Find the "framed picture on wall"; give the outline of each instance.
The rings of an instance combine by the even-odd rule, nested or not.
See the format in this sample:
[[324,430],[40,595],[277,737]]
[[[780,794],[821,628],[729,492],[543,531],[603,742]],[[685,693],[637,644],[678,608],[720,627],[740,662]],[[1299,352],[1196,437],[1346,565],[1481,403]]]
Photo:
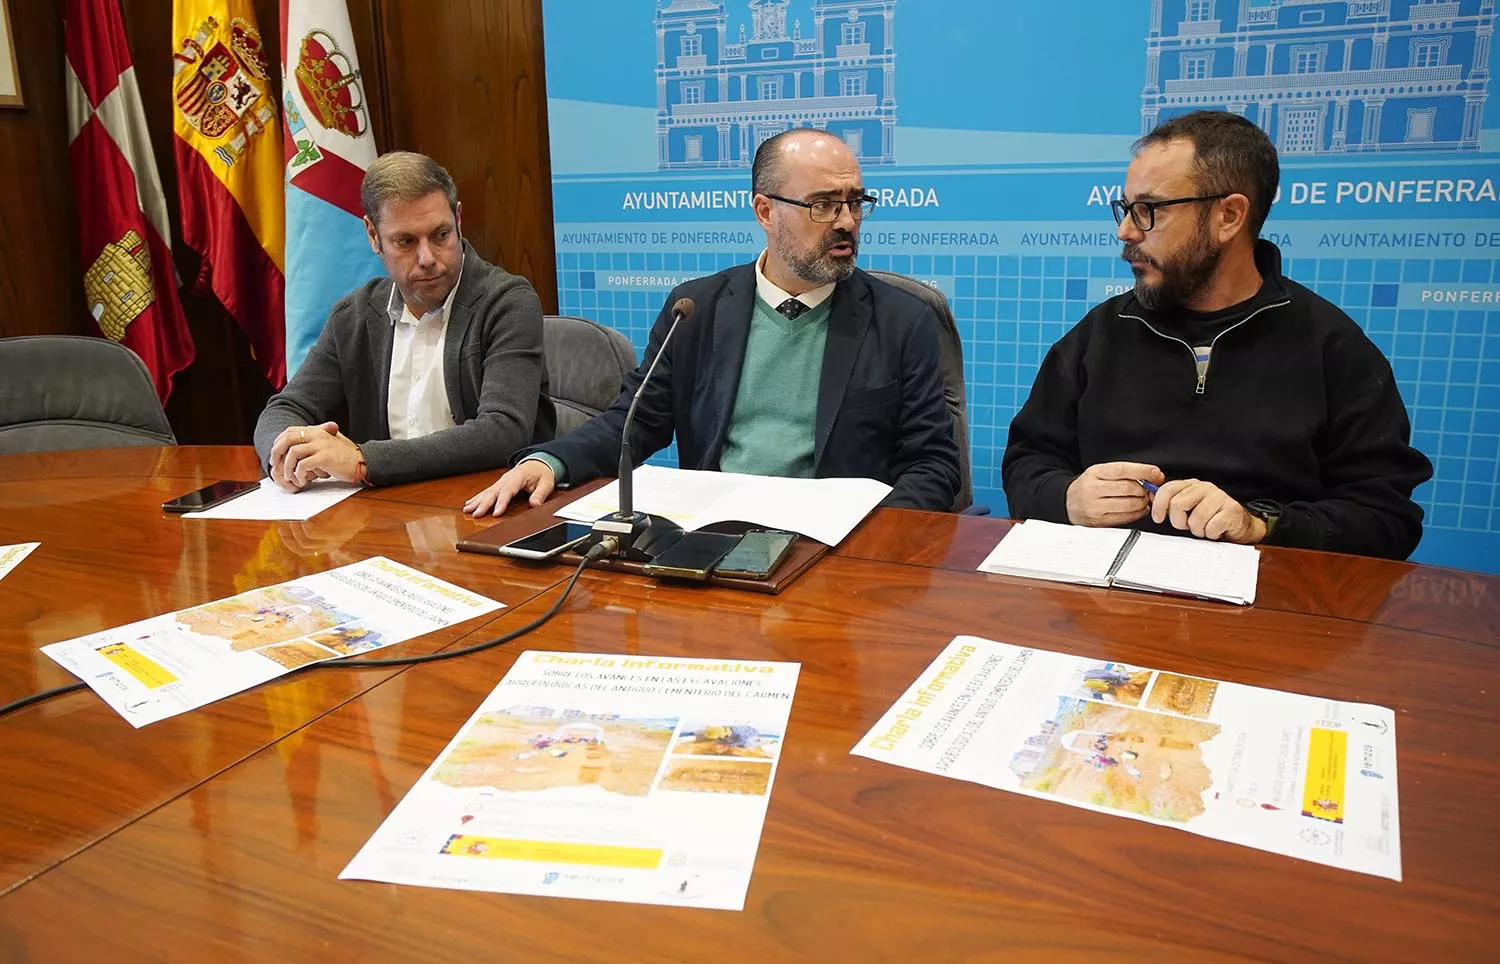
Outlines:
[[9,0],[0,0],[0,107],[25,107],[21,91],[19,73],[9,11]]

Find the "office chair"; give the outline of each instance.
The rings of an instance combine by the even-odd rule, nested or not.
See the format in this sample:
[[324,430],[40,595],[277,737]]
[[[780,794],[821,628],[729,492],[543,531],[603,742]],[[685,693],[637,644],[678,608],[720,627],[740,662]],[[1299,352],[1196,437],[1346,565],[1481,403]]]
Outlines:
[[140,357],[122,345],[102,338],[75,336],[22,336],[0,339],[0,454],[111,447],[176,445],[176,440],[156,393],[155,384]]
[[967,417],[967,407],[962,345],[953,313],[945,296],[936,288],[901,274],[879,270],[867,272],[873,276],[919,297],[931,307],[939,322],[939,342],[945,385],[945,396],[954,418],[954,432],[959,451],[960,487],[951,511],[977,515],[989,515],[988,506],[973,506],[972,466]]
[[544,346],[549,382],[549,391],[557,413],[557,436],[565,435],[610,406],[619,397],[625,376],[637,366],[635,351],[629,339],[620,332],[584,318],[544,315]]

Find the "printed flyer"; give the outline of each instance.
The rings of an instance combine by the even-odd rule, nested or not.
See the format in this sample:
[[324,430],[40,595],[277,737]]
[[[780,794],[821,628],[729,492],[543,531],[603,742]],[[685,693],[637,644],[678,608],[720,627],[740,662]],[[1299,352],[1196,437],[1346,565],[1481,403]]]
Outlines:
[[380,556],[361,562],[74,639],[44,646],[41,651],[79,677],[130,723],[138,728],[218,700],[310,664],[385,647],[503,608],[501,604]]
[[960,636],[956,637],[854,749],[852,754],[1083,808],[1170,826],[1211,838],[1399,881],[1401,877],[1394,712],[1384,707],[1322,699]]
[[743,908],[800,668],[796,663],[649,657],[526,651],[339,877],[490,892],[737,910]]
[[33,542],[0,546],[0,578],[2,578],[17,566],[33,551],[39,546],[40,542]]

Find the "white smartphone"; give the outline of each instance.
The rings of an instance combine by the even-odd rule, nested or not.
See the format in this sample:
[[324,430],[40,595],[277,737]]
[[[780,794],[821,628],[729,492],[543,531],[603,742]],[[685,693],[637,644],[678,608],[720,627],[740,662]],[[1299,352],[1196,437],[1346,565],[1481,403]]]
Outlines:
[[554,525],[497,548],[499,554],[531,560],[548,560],[560,555],[587,539],[593,532],[590,524],[567,522]]

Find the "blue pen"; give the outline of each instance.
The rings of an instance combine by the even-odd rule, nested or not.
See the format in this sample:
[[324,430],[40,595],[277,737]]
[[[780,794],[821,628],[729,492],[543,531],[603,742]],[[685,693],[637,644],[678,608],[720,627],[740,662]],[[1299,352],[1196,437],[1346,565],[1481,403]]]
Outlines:
[[1159,491],[1159,486],[1143,479],[1137,479],[1138,484],[1142,486],[1147,492],[1154,495]]

